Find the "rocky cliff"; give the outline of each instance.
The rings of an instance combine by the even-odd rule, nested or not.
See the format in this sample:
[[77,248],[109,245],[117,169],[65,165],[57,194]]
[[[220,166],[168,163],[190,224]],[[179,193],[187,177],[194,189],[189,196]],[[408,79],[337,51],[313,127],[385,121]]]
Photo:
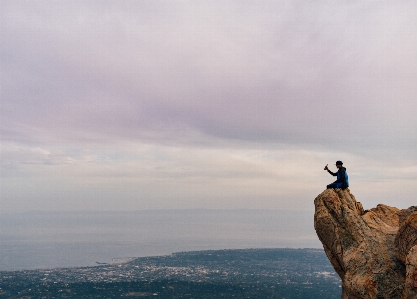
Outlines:
[[327,189],[315,198],[315,212],[314,223],[317,234],[331,263],[342,280],[342,299],[383,299],[417,299],[417,206],[405,210],[401,210],[381,204],[370,210],[364,210],[362,206],[351,193],[349,189],[344,190],[338,189]]

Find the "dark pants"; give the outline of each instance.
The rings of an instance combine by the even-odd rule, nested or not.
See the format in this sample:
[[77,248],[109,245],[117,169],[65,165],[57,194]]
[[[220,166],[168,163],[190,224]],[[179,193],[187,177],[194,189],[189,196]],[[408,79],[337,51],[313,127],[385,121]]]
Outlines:
[[327,185],[327,189],[332,188],[342,188],[342,183],[334,183]]

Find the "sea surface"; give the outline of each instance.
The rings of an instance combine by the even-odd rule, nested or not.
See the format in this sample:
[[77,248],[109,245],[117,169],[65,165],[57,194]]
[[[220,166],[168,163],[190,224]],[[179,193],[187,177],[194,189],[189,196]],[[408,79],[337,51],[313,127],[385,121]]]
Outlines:
[[100,263],[110,263],[136,257],[167,255],[174,252],[217,249],[274,248],[323,248],[315,233],[313,223],[313,212],[303,211],[238,210],[146,210],[130,212],[34,212],[18,214],[0,214],[0,271],[45,268],[91,266]]

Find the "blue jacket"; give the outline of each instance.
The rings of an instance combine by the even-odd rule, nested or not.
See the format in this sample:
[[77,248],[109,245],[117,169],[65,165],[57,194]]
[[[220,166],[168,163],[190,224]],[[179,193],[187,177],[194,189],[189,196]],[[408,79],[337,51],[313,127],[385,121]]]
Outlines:
[[345,167],[340,167],[336,173],[335,173],[329,170],[327,171],[334,176],[337,176],[337,180],[333,183],[337,184],[337,187],[340,188],[345,189],[348,187],[349,187],[348,175]]

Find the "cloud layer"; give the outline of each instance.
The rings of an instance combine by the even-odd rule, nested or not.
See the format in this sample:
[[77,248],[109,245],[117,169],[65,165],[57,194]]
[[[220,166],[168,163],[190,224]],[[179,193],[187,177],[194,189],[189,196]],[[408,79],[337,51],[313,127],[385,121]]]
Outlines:
[[[1,1],[1,52],[2,195],[4,210],[14,210],[22,202],[34,202],[41,209],[81,209],[86,201],[91,209],[114,209],[113,198],[120,197],[124,208],[205,207],[234,207],[291,208],[291,202],[311,200],[331,178],[320,172],[323,163],[339,159],[349,161],[361,194],[371,191],[381,190],[389,197],[405,194],[402,204],[410,204],[415,188],[417,134],[417,118],[413,116],[417,108],[417,41],[415,13],[417,6],[413,1],[354,2],[198,1],[75,1],[67,2],[43,1]],[[386,183],[364,183],[368,179]],[[65,205],[70,200],[77,203]]]

